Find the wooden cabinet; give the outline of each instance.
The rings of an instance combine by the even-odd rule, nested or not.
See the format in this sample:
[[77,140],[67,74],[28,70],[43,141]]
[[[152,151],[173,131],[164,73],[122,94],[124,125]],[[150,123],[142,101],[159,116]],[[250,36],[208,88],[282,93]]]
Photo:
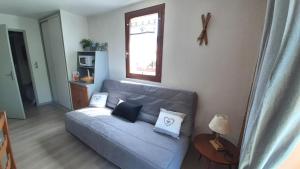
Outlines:
[[90,104],[89,103],[88,90],[86,86],[81,85],[73,83],[70,83],[71,88],[71,92],[73,105],[73,109],[78,109],[86,107]]

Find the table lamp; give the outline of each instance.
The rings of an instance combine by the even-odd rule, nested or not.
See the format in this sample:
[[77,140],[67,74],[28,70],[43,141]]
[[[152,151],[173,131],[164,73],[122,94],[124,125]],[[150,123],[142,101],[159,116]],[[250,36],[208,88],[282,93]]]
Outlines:
[[220,151],[224,150],[224,147],[221,142],[220,144],[219,138],[220,134],[225,135],[229,133],[230,129],[229,123],[228,116],[223,114],[216,114],[210,122],[209,124],[209,128],[214,132],[216,133],[214,139],[209,141],[212,146],[218,151]]

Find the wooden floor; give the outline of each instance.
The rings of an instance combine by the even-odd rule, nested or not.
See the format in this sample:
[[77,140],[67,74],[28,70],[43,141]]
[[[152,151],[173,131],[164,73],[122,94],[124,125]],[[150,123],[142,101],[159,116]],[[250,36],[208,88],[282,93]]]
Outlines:
[[[9,126],[11,137],[13,150],[18,169],[117,169],[117,167],[97,154],[91,149],[79,141],[67,132],[65,131],[64,120],[64,115],[67,110],[61,107],[53,105],[48,105],[40,107],[28,109],[27,120],[9,120]],[[183,164],[183,169],[196,169],[205,168],[206,161],[197,161],[197,154],[192,150],[190,150]]]

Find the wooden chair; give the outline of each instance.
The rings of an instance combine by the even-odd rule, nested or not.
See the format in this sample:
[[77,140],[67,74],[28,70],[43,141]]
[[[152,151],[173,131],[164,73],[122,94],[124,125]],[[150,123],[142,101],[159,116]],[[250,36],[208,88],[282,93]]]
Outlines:
[[[0,132],[2,132],[3,136],[0,143],[1,144],[0,151],[0,169],[16,169],[16,166],[15,161],[13,157],[13,153],[12,151],[10,139],[9,135],[9,131],[8,126],[6,114],[5,112],[0,112],[0,127],[1,131]],[[3,159],[6,155],[6,163],[4,168],[2,167],[3,163]]]

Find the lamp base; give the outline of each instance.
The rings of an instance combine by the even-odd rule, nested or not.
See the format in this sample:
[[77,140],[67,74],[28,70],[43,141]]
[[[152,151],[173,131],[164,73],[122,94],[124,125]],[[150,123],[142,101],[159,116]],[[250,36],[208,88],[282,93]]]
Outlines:
[[209,141],[210,143],[216,151],[223,151],[224,149],[224,145],[223,147],[222,143],[220,143],[218,139],[213,139],[215,140],[211,140]]

